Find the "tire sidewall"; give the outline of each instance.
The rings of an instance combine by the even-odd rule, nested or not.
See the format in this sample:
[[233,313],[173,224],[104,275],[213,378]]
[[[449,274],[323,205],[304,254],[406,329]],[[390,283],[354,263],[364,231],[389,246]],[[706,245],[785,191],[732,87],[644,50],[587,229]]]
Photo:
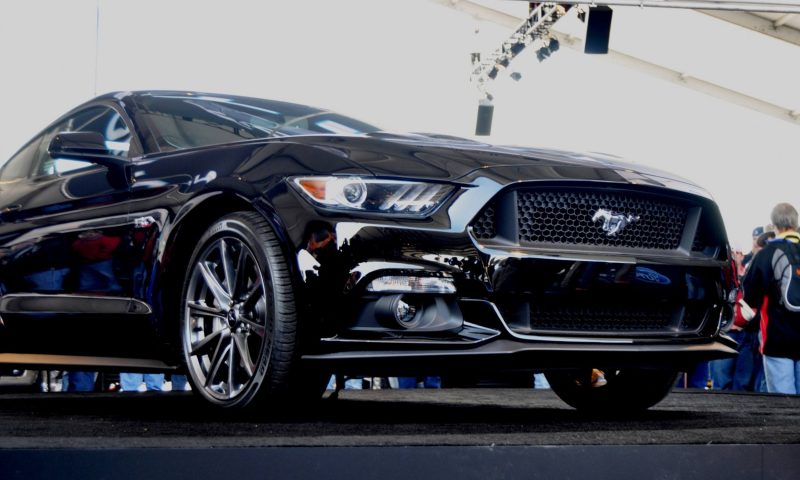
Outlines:
[[624,369],[615,374],[607,376],[608,384],[604,386],[596,387],[585,385],[579,385],[575,372],[551,372],[546,375],[553,391],[566,403],[579,410],[599,414],[621,414],[644,410],[656,404],[662,400],[670,393],[677,377],[677,372],[672,370]]
[[[283,327],[275,301],[271,267],[274,263],[274,254],[268,251],[266,238],[258,232],[245,216],[238,214],[233,214],[222,218],[210,226],[199,240],[191,256],[181,289],[180,318],[180,332],[181,360],[188,373],[188,378],[193,389],[207,401],[224,408],[237,408],[250,404],[256,396],[272,388],[272,384],[269,380],[271,367],[271,355],[274,339],[280,334]],[[190,353],[189,338],[187,333],[189,317],[186,307],[189,293],[188,288],[198,260],[214,242],[224,237],[234,237],[244,242],[252,253],[256,261],[264,283],[267,305],[266,331],[255,364],[255,372],[243,390],[234,399],[221,400],[206,393],[204,387],[191,366],[192,359]]]

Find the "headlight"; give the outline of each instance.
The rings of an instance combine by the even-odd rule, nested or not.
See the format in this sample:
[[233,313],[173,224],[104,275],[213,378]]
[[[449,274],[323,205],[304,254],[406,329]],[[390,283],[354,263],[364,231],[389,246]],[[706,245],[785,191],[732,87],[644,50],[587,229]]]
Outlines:
[[435,209],[453,190],[452,186],[441,184],[410,181],[390,180],[356,177],[297,177],[290,180],[300,192],[315,204],[338,209],[380,213],[409,214],[423,216]]

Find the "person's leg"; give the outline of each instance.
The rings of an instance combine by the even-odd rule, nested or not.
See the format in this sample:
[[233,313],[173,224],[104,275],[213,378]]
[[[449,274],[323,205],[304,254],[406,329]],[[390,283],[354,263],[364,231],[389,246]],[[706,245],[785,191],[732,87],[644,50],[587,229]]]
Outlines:
[[143,376],[145,382],[147,391],[163,391],[164,374],[146,374]]
[[733,373],[732,390],[739,391],[753,391],[755,379],[757,371],[756,367],[757,357],[759,356],[758,349],[758,341],[756,332],[744,332],[740,339],[739,354],[736,360],[735,368]]
[[795,362],[791,359],[778,357],[764,356],[764,366],[768,392],[773,393],[796,394],[797,391],[794,379],[795,375]]
[[186,391],[187,379],[186,375],[176,374],[172,374],[171,377],[172,391]]
[[550,386],[544,374],[545,373],[534,373],[534,389],[550,389]]
[[350,378],[345,381],[344,389],[348,390],[352,390],[354,389],[359,390],[363,389],[363,381],[361,377],[357,377],[355,378]]
[[699,362],[691,372],[687,372],[688,376],[688,388],[693,388],[704,389],[707,387],[709,376],[709,361],[702,361],[704,362]]
[[721,390],[728,390],[734,388],[734,376],[738,368],[737,364],[741,357],[741,350],[743,346],[744,332],[731,330],[728,335],[738,343],[739,356],[733,358],[728,358],[711,361],[709,364],[714,389]]
[[713,384],[713,388],[717,390],[728,390],[733,388],[734,372],[736,371],[737,363],[737,358],[727,358],[711,361],[710,364],[711,373]]
[[412,389],[417,387],[417,377],[398,377],[398,388],[403,389]]
[[795,392],[796,394],[800,394],[800,360],[795,360],[794,363],[794,370],[795,388]]
[[139,373],[120,373],[120,383],[121,391],[126,392],[133,392],[138,391],[139,387],[143,381],[143,375]]
[[94,391],[95,378],[96,376],[95,372],[84,372],[81,371],[77,372],[69,372],[69,392],[87,392]]
[[424,387],[427,388],[441,388],[441,378],[437,376],[432,376],[430,377],[424,377]]

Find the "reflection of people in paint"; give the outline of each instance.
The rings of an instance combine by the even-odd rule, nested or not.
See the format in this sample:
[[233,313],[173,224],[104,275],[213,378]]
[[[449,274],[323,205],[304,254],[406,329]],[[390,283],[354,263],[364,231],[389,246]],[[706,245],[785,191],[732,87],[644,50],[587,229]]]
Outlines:
[[[89,231],[81,234],[72,242],[72,249],[79,263],[74,270],[78,290],[82,292],[113,292],[121,290],[113,270],[113,256],[121,241],[119,237],[105,235],[97,231]],[[66,391],[93,391],[96,376],[95,372],[78,372],[65,372]]]
[[122,291],[114,272],[113,257],[121,242],[121,237],[108,236],[96,231],[82,233],[73,243],[71,247],[81,261],[77,269],[78,290],[82,292],[115,292]]

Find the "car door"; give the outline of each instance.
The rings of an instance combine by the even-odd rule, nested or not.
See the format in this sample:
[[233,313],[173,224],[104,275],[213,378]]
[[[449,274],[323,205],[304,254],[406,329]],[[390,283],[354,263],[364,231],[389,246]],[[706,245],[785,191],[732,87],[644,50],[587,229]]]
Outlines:
[[[129,157],[139,151],[136,142],[132,142],[130,125],[123,113],[109,105],[94,105],[76,112],[57,122],[24,148],[23,157],[15,156],[3,170],[10,170],[0,192],[0,295],[0,314],[5,325],[0,336],[0,348],[7,352],[68,355],[137,356],[150,357],[154,339],[150,331],[149,306],[132,298],[133,279],[139,266],[131,252],[135,249],[136,225],[129,216],[130,187],[113,179],[107,168],[88,161],[52,157],[48,152],[50,141],[57,133],[65,131],[97,132],[103,134],[108,149],[117,155]],[[27,169],[21,163],[27,160],[30,164]]]

